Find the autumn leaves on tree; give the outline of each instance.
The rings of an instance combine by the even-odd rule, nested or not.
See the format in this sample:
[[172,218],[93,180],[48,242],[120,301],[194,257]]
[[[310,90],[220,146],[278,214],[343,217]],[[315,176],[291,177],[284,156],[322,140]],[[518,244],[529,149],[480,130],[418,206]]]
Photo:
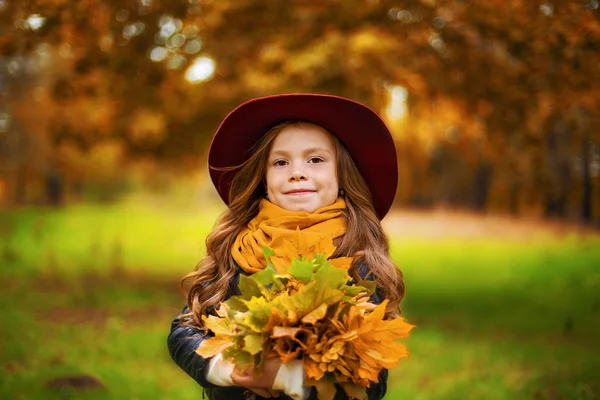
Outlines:
[[[598,1],[527,1],[352,0],[333,2],[234,0],[165,2],[151,0],[123,2],[50,0],[4,1],[1,6],[0,119],[0,178],[16,200],[19,184],[32,186],[52,174],[67,183],[63,187],[99,185],[105,188],[127,175],[122,172],[136,163],[187,170],[201,168],[205,163],[200,157],[226,111],[250,98],[282,92],[314,92],[341,95],[366,103],[385,116],[396,137],[401,175],[398,204],[412,206],[446,205],[484,210],[596,220],[600,217],[600,158],[600,107],[600,80],[596,79],[600,46],[600,9]],[[186,78],[191,68],[206,79],[192,83]],[[402,101],[391,108],[393,93],[406,93]]]

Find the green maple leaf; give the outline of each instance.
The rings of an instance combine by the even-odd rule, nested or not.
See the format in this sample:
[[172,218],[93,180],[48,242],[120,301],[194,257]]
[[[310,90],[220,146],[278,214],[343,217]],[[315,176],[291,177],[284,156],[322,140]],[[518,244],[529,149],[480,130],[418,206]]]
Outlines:
[[265,245],[263,248],[263,253],[264,257],[267,262],[267,269],[269,269],[273,271],[275,271],[275,267],[274,266],[270,261],[270,257],[275,256],[275,252],[267,246]]
[[290,277],[289,275],[279,275],[275,274],[273,277],[273,282],[271,288],[274,290],[281,290],[285,288],[288,281]]
[[317,254],[315,253],[313,260],[314,268],[315,271],[317,271],[322,267],[329,264],[328,260],[327,262],[327,257],[325,253]]
[[298,280],[304,283],[307,283],[312,280],[315,268],[314,267],[313,259],[305,259],[302,257],[293,259],[290,267],[288,270],[289,274],[296,278]]
[[223,303],[227,305],[229,307],[228,316],[230,318],[238,312],[244,312],[248,310],[248,308],[246,304],[241,296],[232,296],[227,300]]
[[340,301],[344,293],[337,289],[331,287],[319,285],[315,285],[314,287],[307,290],[306,293],[307,296],[312,296],[314,300],[313,301],[315,305],[314,309],[318,307],[322,303],[329,305],[331,305]]
[[251,275],[251,278],[261,285],[264,286],[272,285],[274,283],[274,279],[276,274],[274,270],[269,268],[266,268],[262,270]]
[[368,293],[368,295],[372,295],[375,291],[377,286],[377,282],[370,280],[362,280],[357,283],[357,287],[361,287],[367,289]]
[[347,295],[352,297],[364,292],[368,294],[369,296],[373,294],[376,288],[376,281],[360,280],[356,285],[350,286],[345,286],[344,291]]
[[322,284],[336,289],[340,289],[346,285],[347,281],[347,272],[341,269],[335,267],[328,263],[324,263],[318,270],[314,275],[314,280]]
[[248,307],[248,311],[236,314],[235,318],[235,322],[240,325],[254,332],[261,333],[268,321],[272,313],[271,308],[274,306],[263,297],[254,297],[249,300],[245,300],[246,306]]
[[239,368],[244,368],[250,366],[254,364],[254,357],[249,353],[240,349],[239,347],[231,347],[226,349],[222,352],[224,359],[231,360],[235,365],[241,367]]
[[265,245],[263,248],[263,254],[266,260],[267,258],[267,261],[270,257],[275,255],[275,252],[267,246]]
[[248,276],[244,275],[239,275],[239,282],[238,286],[241,293],[240,297],[245,300],[249,300],[254,297],[262,297],[263,295],[262,286],[255,280]]
[[292,295],[286,294],[280,296],[280,303],[284,310],[291,311],[296,314],[301,318],[306,315],[319,308],[323,303],[328,306],[337,302],[342,298],[343,294],[340,290],[332,288],[317,281],[311,281],[311,282],[301,287],[297,292]]

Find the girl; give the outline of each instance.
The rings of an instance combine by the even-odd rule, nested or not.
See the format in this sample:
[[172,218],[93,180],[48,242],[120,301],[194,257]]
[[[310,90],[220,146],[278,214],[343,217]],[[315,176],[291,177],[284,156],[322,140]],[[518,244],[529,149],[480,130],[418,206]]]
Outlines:
[[[276,358],[267,360],[262,375],[250,370],[243,371],[219,355],[207,360],[194,353],[200,342],[212,335],[203,327],[202,316],[211,313],[228,297],[239,294],[238,283],[240,274],[252,274],[266,267],[262,249],[267,244],[276,254],[283,251],[277,238],[294,235],[299,228],[313,245],[327,237],[333,239],[336,249],[333,257],[354,257],[349,273],[354,280],[375,279],[378,288],[372,297],[372,302],[379,303],[385,298],[389,300],[386,312],[388,317],[398,317],[400,303],[404,295],[402,274],[389,258],[388,242],[380,222],[391,206],[396,190],[398,173],[395,147],[390,133],[378,115],[362,104],[341,97],[313,94],[287,94],[254,99],[239,106],[226,117],[215,134],[209,152],[210,176],[218,192],[228,207],[206,239],[207,254],[194,271],[183,278],[182,285],[187,287],[187,306],[173,322],[168,340],[169,351],[174,361],[203,387],[211,400],[235,400],[249,397],[262,398],[300,399],[315,398],[315,391],[303,386],[304,377],[301,360],[282,365]],[[387,389],[387,370],[382,370],[378,383],[368,387],[368,399],[382,399]],[[339,387],[335,399],[348,399]]]

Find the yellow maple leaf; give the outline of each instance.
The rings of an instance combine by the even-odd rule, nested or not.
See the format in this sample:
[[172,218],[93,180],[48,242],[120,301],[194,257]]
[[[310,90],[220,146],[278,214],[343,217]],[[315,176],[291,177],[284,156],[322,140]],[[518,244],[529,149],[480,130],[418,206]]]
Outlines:
[[274,326],[272,332],[271,337],[273,338],[286,337],[291,337],[291,338],[295,337],[298,332],[299,332],[301,328],[299,327],[292,327]]
[[314,324],[325,317],[326,314],[328,309],[328,305],[325,303],[323,303],[320,305],[315,309],[306,315],[301,319],[302,322],[308,324]]
[[330,377],[324,377],[326,378],[314,379],[309,378],[305,382],[305,386],[313,386],[317,389],[318,395],[319,400],[333,400],[337,391],[335,385],[335,381]]
[[365,400],[369,397],[368,396],[365,388],[359,385],[357,385],[347,382],[341,382],[340,385],[348,397],[352,399]]
[[[396,366],[401,358],[409,357],[405,346],[396,340],[407,337],[409,332],[413,327],[401,318],[390,320],[384,319],[387,300],[374,308],[370,314],[365,315],[361,308],[355,305],[347,307],[339,307],[336,311],[332,320],[328,321],[327,330],[321,337],[321,342],[312,347],[305,349],[305,365],[309,378],[320,379],[326,372],[332,372],[338,382],[351,382],[366,388],[371,382],[377,382],[379,373],[382,368],[392,368]],[[346,314],[340,314],[342,309],[346,310]],[[343,315],[340,321],[339,315]]]
[[[292,236],[283,236],[277,235],[273,237],[271,242],[270,247],[274,249],[274,255],[269,259],[279,274],[284,274],[291,264],[292,260],[296,258],[302,258],[309,259],[313,258],[315,254],[324,254],[327,259],[332,256],[336,248],[331,237],[323,236],[314,232],[301,231],[298,228]],[[342,258],[329,260],[337,268],[349,269],[353,258],[346,257],[340,257]]]
[[320,361],[316,361],[310,358],[304,358],[303,363],[304,369],[307,375],[307,378],[311,379],[318,380],[322,379],[325,373],[320,367]]
[[221,318],[213,315],[203,316],[202,318],[206,327],[216,335],[234,335],[233,328],[231,321],[225,318]]
[[353,258],[349,257],[339,257],[337,258],[333,258],[328,260],[329,263],[335,267],[341,269],[347,270],[351,267],[353,260]]
[[302,347],[298,343],[293,337],[285,336],[274,338],[273,348],[274,352],[278,355],[282,363],[287,363],[298,358],[302,351]]
[[214,356],[220,353],[233,345],[230,337],[226,336],[216,336],[209,339],[202,341],[199,346],[196,350],[196,353],[205,358],[209,358]]

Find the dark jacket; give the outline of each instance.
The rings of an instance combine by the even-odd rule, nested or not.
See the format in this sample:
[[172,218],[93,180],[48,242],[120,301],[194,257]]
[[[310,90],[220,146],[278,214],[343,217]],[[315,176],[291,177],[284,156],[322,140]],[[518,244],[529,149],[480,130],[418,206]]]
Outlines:
[[[222,387],[216,386],[207,381],[205,371],[209,360],[194,353],[201,341],[211,337],[211,332],[205,335],[196,329],[182,325],[179,315],[172,321],[171,330],[167,341],[170,354],[175,363],[204,388],[209,400],[246,400],[246,389],[241,387]],[[386,393],[388,372],[385,368],[379,375],[379,382],[370,386],[367,391],[369,400],[381,400]],[[237,272],[230,284],[229,292],[227,297],[240,294],[238,286],[239,274],[247,274],[238,266]],[[369,279],[367,266],[362,265],[357,271],[360,277],[364,279]],[[339,386],[334,400],[344,400],[348,399],[343,390]],[[375,292],[371,297],[372,302],[379,304],[383,299],[379,292]],[[316,392],[314,388],[309,399],[316,400]],[[180,315],[188,313],[189,309],[185,307]],[[290,399],[285,395],[281,395],[279,399]],[[264,399],[260,396],[256,395],[255,399],[259,400]]]

